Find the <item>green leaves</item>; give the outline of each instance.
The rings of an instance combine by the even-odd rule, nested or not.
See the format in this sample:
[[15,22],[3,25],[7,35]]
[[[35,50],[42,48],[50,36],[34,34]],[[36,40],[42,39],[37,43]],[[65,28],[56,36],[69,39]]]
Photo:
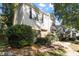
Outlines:
[[68,25],[74,27],[79,26],[76,24],[79,24],[79,22],[77,22],[79,18],[79,4],[74,4],[76,3],[70,4],[67,3],[57,4],[58,3],[54,4],[55,12],[55,16],[59,16],[59,21],[61,19],[65,20],[63,21],[63,25]]
[[35,33],[35,31],[33,31],[31,26],[25,25],[17,25],[10,27],[6,33],[7,37],[8,35],[9,40],[9,44],[13,47],[18,47],[16,48],[20,47],[19,48],[24,46],[27,45],[32,45],[30,44],[34,43]]

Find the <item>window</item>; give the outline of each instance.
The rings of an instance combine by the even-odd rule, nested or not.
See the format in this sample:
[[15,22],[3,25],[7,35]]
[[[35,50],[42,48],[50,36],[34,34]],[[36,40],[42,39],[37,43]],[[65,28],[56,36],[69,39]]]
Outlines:
[[38,20],[42,23],[43,23],[44,15],[45,14],[40,13],[38,16]]
[[36,13],[35,21],[36,20],[38,20],[38,13]]
[[37,19],[37,15],[34,9],[30,7],[29,12],[29,18],[35,20]]

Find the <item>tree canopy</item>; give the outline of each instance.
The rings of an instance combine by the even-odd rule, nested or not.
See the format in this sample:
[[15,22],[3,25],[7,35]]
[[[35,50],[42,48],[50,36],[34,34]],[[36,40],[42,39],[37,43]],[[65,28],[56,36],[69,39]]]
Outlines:
[[[1,5],[2,9],[2,14],[0,14],[0,31],[3,32],[4,30],[4,28],[12,26],[13,25],[13,21],[15,9],[17,5],[18,4],[12,3],[2,3],[2,7]],[[7,27],[5,27],[5,26],[6,26]]]
[[59,4],[57,3],[55,4],[54,5],[55,11],[55,15],[58,19],[59,20],[63,19],[61,20],[63,20],[62,24],[65,25],[77,28],[78,29],[79,29],[79,25],[78,27],[79,23],[79,19],[78,21],[79,17],[79,4],[72,3],[74,4],[68,3],[63,3]]

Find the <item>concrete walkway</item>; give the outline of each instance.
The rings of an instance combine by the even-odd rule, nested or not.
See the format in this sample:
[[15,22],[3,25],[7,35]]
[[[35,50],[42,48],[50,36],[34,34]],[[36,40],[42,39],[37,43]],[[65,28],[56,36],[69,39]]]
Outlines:
[[58,43],[56,44],[60,44],[66,48],[67,54],[66,52],[65,56],[79,56],[79,52],[74,51],[71,47],[68,46],[72,43],[68,42],[55,42],[55,44]]
[[79,53],[75,51],[70,47],[68,46],[72,43],[67,42],[63,42],[64,46],[66,45],[67,50],[66,48],[67,52],[65,55],[68,56],[79,56]]

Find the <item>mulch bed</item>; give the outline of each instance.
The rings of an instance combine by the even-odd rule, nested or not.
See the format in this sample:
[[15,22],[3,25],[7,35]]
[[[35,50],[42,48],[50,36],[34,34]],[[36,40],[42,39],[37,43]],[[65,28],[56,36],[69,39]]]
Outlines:
[[[51,46],[43,46],[35,45],[35,44],[31,46],[27,46],[19,49],[13,48],[12,48],[9,46],[6,47],[2,50],[3,54],[2,52],[3,56],[35,56],[36,53],[42,53],[55,50],[57,49],[64,48],[63,46],[55,44]],[[0,52],[1,52],[1,51],[0,50]]]

